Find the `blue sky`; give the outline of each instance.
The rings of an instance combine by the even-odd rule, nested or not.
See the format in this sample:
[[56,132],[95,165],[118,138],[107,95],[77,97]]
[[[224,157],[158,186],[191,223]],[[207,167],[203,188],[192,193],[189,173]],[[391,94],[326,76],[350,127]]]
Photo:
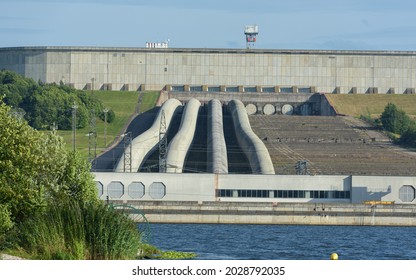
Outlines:
[[241,0],[111,0],[0,0],[0,47],[27,46],[95,46],[118,47],[144,47],[146,42],[159,42],[169,39],[171,48],[245,48],[244,26],[256,24],[260,27],[256,49],[314,49],[367,50],[416,50],[416,1],[412,0]]

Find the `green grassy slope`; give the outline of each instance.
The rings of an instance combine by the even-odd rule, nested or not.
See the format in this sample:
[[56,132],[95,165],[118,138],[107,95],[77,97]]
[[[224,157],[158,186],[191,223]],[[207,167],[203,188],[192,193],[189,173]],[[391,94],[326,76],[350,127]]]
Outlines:
[[412,117],[416,117],[416,95],[412,94],[326,94],[327,97],[338,113],[357,117],[361,115],[376,117],[380,115],[384,110],[385,106],[389,103],[393,103]]
[[[136,111],[140,112],[144,112],[154,107],[159,94],[157,91],[152,91],[140,93],[141,92],[113,91],[95,91],[94,93],[103,103],[108,109],[112,109],[115,113],[116,117],[114,121],[106,126],[107,134],[107,141],[105,141],[105,127],[104,122],[97,117],[96,121],[97,135],[97,154],[98,154],[114,141],[127,123],[129,119]],[[89,126],[76,131],[76,148],[83,156],[88,157],[89,149],[89,139],[88,134],[90,130]],[[63,131],[59,130],[58,134],[63,137],[68,150],[72,149],[73,145],[72,135],[72,131]],[[140,95],[142,96],[141,106],[137,107]]]

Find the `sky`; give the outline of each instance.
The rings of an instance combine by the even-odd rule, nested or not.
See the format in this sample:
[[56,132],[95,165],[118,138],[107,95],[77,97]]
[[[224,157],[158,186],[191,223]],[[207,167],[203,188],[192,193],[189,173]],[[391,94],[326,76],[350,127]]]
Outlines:
[[352,50],[388,50],[411,51],[416,50],[416,1],[412,0],[213,0],[206,1],[198,0],[0,0],[0,47],[39,46],[81,46],[104,47],[145,47],[146,42],[162,42],[168,40],[170,48],[229,48],[238,49],[246,47],[244,29],[246,25],[258,25],[259,32],[254,49]]

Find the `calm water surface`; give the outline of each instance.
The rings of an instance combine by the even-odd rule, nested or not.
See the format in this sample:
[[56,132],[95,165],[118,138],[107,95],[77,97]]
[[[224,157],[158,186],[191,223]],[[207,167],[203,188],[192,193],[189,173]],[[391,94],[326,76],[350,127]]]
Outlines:
[[331,253],[337,252],[340,259],[351,260],[386,260],[407,259],[416,260],[416,228],[410,227],[331,226],[303,226],[265,225],[179,224],[151,224],[151,244],[165,250],[172,250],[198,253],[198,259],[205,260],[232,259],[243,260],[247,259],[264,260],[317,260],[328,259]]

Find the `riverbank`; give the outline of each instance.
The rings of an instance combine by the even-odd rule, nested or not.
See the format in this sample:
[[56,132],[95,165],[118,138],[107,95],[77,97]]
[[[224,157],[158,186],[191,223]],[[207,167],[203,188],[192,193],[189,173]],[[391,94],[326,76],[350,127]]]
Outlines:
[[273,203],[251,202],[165,202],[159,201],[155,202],[131,201],[126,201],[126,204],[130,205],[142,212],[150,223],[189,223],[212,224],[270,224],[293,225],[337,225],[370,226],[416,226],[416,206],[408,204],[397,204],[383,205],[335,203],[330,204],[320,203]]
[[24,260],[24,259],[19,257],[6,254],[2,254],[1,252],[0,256],[0,260]]

